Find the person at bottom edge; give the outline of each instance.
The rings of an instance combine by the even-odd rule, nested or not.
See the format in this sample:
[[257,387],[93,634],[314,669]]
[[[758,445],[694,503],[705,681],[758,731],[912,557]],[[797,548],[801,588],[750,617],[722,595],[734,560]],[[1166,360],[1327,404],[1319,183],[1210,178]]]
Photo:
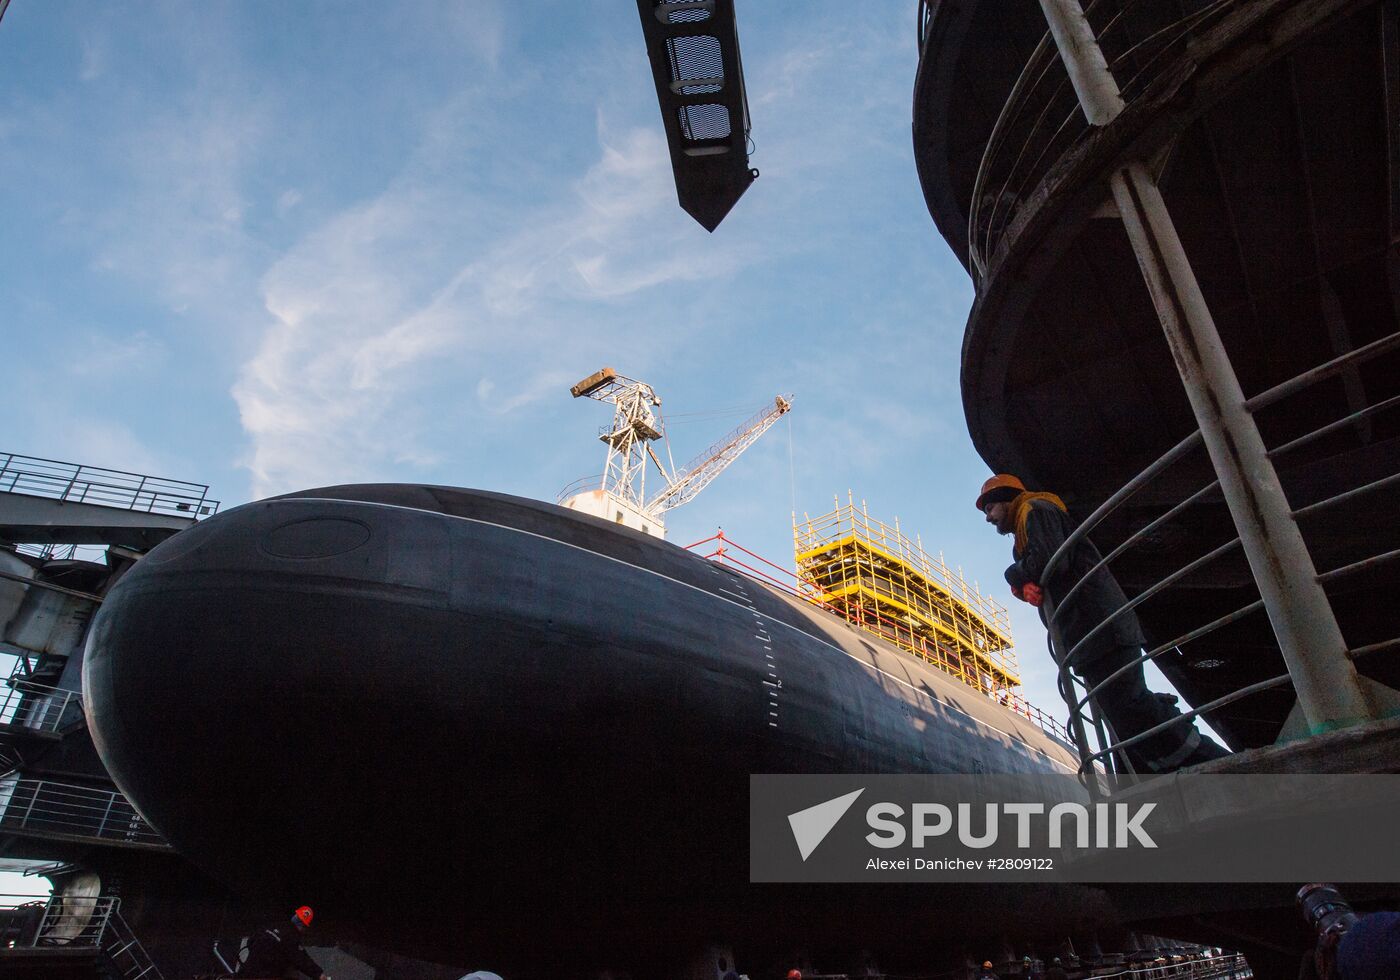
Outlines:
[[331,980],[302,947],[301,938],[310,925],[314,914],[310,907],[302,906],[295,911],[290,923],[275,923],[257,931],[248,938],[247,955],[235,975],[242,980],[279,980],[294,970],[313,980]]

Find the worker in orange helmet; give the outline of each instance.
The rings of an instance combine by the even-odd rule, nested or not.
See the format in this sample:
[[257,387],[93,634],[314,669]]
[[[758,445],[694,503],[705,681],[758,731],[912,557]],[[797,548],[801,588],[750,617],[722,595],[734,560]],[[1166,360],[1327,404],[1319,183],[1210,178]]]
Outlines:
[[999,980],[998,974],[994,970],[992,962],[989,960],[983,962],[982,967],[977,977],[977,980]]
[[310,926],[315,915],[309,905],[296,908],[289,927],[281,923],[275,923],[250,935],[239,954],[239,960],[234,975],[242,980],[259,980],[284,977],[290,970],[296,970],[312,980],[331,980],[301,946],[301,937]]
[[[986,480],[975,504],[1001,535],[1014,535],[1013,562],[1004,573],[1014,596],[1039,608],[1047,596],[1057,608],[1056,619],[1064,645],[1061,656],[1084,640],[1070,665],[1092,689],[1141,656],[1145,640],[1138,619],[1131,610],[1119,612],[1128,600],[1107,567],[1092,571],[1103,558],[1087,537],[1081,539],[1061,558],[1050,581],[1044,579],[1047,563],[1075,529],[1064,503],[1056,494],[1029,491],[1018,477],[1003,473]],[[1174,696],[1149,692],[1141,663],[1126,670],[1094,697],[1119,742],[1180,717]],[[1134,769],[1140,772],[1168,772],[1227,755],[1225,750],[1183,718],[1183,722],[1125,749]],[[1082,581],[1064,609],[1058,610],[1059,601]],[[1117,612],[1108,627],[1093,631]],[[1049,625],[1045,610],[1041,608],[1041,620]]]
[[786,975],[786,980],[802,980],[802,974],[799,969],[793,968],[788,971]]

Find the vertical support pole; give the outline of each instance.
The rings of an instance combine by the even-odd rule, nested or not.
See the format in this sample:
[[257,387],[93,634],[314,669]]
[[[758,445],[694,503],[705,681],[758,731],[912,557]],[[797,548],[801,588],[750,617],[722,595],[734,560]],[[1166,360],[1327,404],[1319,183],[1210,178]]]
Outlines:
[[1400,123],[1400,0],[1384,0],[1380,7],[1381,27],[1381,50],[1384,86],[1384,100],[1387,142],[1388,174],[1389,233],[1392,244],[1400,239],[1400,131],[1396,131]]
[[1374,717],[1338,625],[1267,452],[1161,194],[1143,164],[1132,163],[1119,168],[1111,178],[1111,188],[1190,401],[1292,680],[1311,733],[1317,733],[1367,720]]
[[[49,923],[56,904],[63,900],[52,896],[45,905],[39,925],[29,944],[31,946],[38,946],[41,939],[47,936],[49,929]],[[0,5],[0,15],[4,8]]]
[[1084,113],[1091,125],[1106,126],[1124,109],[1124,103],[1116,81],[1109,70],[1101,49],[1078,0],[1039,0],[1051,33]]
[[[1110,179],[1111,190],[1170,347],[1296,691],[1300,707],[1311,734],[1344,727],[1375,717],[1302,537],[1267,452],[1160,191],[1141,162],[1121,166]],[[1123,110],[1122,97],[1078,0],[1039,0],[1086,117],[1095,125],[1107,125]]]
[[27,807],[24,814],[19,821],[19,826],[26,827],[30,816],[33,811],[43,786],[43,781],[38,781],[35,784]]

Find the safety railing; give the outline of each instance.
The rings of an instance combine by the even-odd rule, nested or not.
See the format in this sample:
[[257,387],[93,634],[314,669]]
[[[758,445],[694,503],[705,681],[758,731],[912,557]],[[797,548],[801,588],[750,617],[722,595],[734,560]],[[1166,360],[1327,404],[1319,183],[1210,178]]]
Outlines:
[[165,841],[136,811],[130,802],[118,791],[42,780],[22,779],[12,775],[0,778],[0,831],[75,837],[117,844],[153,847],[168,847]]
[[54,734],[82,718],[80,692],[35,683],[24,679],[22,675],[12,674],[0,700],[0,726],[22,728],[41,733]]
[[570,498],[584,492],[602,489],[604,482],[604,474],[597,474],[578,479],[569,484],[556,495],[555,503],[561,505]]
[[1236,955],[1186,960],[1179,962],[1146,963],[1129,965],[1116,972],[1102,973],[1095,970],[1092,975],[1095,980],[1186,980],[1211,980],[1215,978],[1233,978],[1237,980],[1249,980],[1254,976],[1243,955]]
[[[1294,678],[1286,671],[1228,692],[1131,737],[1118,739],[1104,720],[1097,701],[1106,688],[1131,671],[1264,610],[1263,598],[1254,599],[1159,643],[1079,694],[1080,683],[1070,670],[1082,652],[1123,617],[1241,548],[1238,535],[1221,543],[1144,588],[1116,610],[1070,639],[1063,634],[1066,615],[1084,595],[1084,586],[1097,576],[1111,574],[1110,565],[1195,505],[1219,493],[1219,481],[1212,481],[1191,493],[1124,538],[1062,594],[1047,600],[1050,646],[1060,673],[1060,688],[1069,710],[1068,724],[1081,755],[1081,773],[1099,761],[1121,773],[1134,774],[1124,751],[1172,728],[1264,692],[1291,686]],[[1066,540],[1047,563],[1041,580],[1050,582],[1068,555],[1109,516],[1161,474],[1201,449],[1203,440],[1199,429],[1180,441],[1104,501]],[[1398,331],[1306,371],[1247,400],[1248,410],[1256,415],[1321,382],[1352,372],[1367,362],[1400,349]],[[1299,450],[1386,417],[1400,417],[1399,394],[1381,398],[1268,449],[1271,462],[1294,461]],[[1373,469],[1357,484],[1292,510],[1307,544],[1311,518],[1375,503],[1378,494],[1400,489],[1400,471],[1374,477]],[[1390,548],[1320,572],[1316,579],[1328,593],[1344,583],[1349,587],[1371,575],[1373,581],[1400,557],[1400,549]],[[1369,637],[1337,655],[1354,663],[1386,651],[1400,649],[1400,637]],[[1376,512],[1362,510],[1360,520]],[[1089,743],[1090,730],[1098,747]]]
[[[842,611],[824,602],[811,591],[791,569],[787,569],[736,543],[720,530],[716,534],[686,546],[688,550],[804,602],[822,609],[845,622],[852,622]],[[861,611],[862,622],[852,624],[877,635],[949,674],[957,676],[962,668],[941,650],[931,648],[905,626],[894,621],[867,607]],[[984,688],[974,684],[968,684],[988,698],[1021,715],[1067,745],[1073,744],[1068,730],[1052,715],[1032,704],[1017,692],[1003,687]]]
[[896,559],[906,563],[942,590],[972,610],[1004,638],[1010,637],[1009,611],[1001,603],[982,593],[975,583],[969,583],[960,571],[948,567],[941,555],[936,558],[923,551],[921,539],[912,540],[900,530],[898,519],[892,526],[869,516],[864,504],[857,509],[852,496],[848,495],[848,503],[842,506],[837,498],[832,512],[814,518],[804,515],[804,520],[795,523],[794,531],[798,549],[805,552],[854,536],[880,548]]
[[21,543],[14,546],[17,552],[45,561],[79,560],[102,564],[106,564],[107,546],[99,545]]
[[88,950],[102,958],[108,968],[104,975],[112,975],[123,980],[162,980],[162,975],[121,915],[119,898],[109,896],[55,895],[47,899],[18,895],[0,895],[0,950],[50,951],[56,954]]
[[217,513],[219,502],[208,497],[209,487],[203,485],[108,469],[11,454],[0,454],[0,491],[96,505],[134,511],[200,518]]
[[[973,273],[981,283],[1009,228],[1060,159],[1094,129],[1085,116],[1055,44],[1048,32],[1033,51],[1004,105],[986,145],[975,180],[969,216],[969,249]],[[1131,105],[1186,50],[1191,41],[1222,21],[1237,4],[1232,0],[1182,0],[1178,3],[1164,3],[1159,0],[1092,0],[1083,7],[1126,105]],[[926,20],[920,16],[921,43]]]

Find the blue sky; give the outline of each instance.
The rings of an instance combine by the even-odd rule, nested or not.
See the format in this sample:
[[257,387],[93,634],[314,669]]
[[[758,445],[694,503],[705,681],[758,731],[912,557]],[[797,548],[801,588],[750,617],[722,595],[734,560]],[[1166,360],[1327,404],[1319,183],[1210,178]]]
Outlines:
[[[543,498],[601,467],[606,406],[569,399],[567,386],[605,364],[654,384],[672,414],[759,407],[780,391],[795,394],[794,412],[697,499],[669,516],[669,538],[684,545],[723,526],[732,538],[780,562],[791,561],[791,511],[821,513],[850,488],[881,519],[894,519],[1011,607],[1030,699],[1061,714],[1038,620],[1001,583],[1010,543],[983,524],[971,503],[987,471],[967,437],[959,396],[959,347],[973,288],[926,213],[913,161],[909,121],[917,56],[913,0],[787,4],[738,2],[758,180],[712,236],[679,210],[635,5],[624,0],[367,3],[180,2],[127,5],[14,0],[0,25],[0,292],[7,405],[0,419],[0,450],[206,482],[227,506],[282,491],[339,482],[398,481],[463,485]],[[676,460],[688,459],[740,419],[728,417],[671,426]]]

